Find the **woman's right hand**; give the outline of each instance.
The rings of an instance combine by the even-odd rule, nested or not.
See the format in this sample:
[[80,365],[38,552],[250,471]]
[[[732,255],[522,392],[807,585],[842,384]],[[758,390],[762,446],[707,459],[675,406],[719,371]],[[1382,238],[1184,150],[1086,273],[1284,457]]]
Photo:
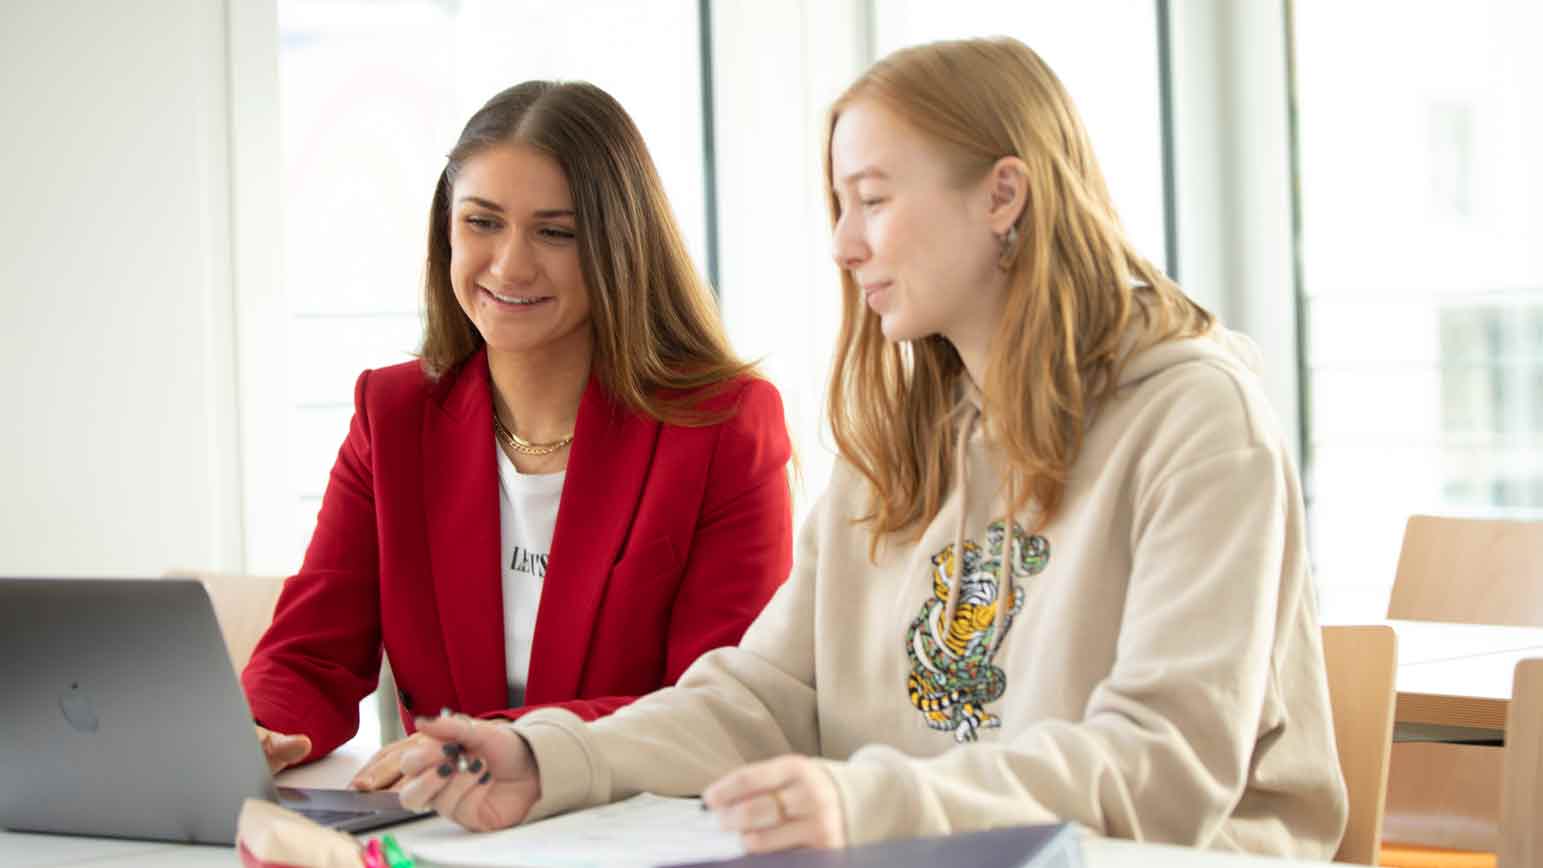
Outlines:
[[417,732],[427,738],[404,753],[401,761],[404,783],[398,792],[402,805],[410,810],[431,809],[471,831],[489,831],[515,825],[524,820],[541,795],[539,772],[534,754],[525,739],[504,722],[488,722],[461,715],[443,715],[438,718],[416,720]]
[[311,752],[312,743],[309,737],[302,734],[287,735],[271,731],[259,725],[254,725],[255,730],[271,773],[275,773],[302,760]]

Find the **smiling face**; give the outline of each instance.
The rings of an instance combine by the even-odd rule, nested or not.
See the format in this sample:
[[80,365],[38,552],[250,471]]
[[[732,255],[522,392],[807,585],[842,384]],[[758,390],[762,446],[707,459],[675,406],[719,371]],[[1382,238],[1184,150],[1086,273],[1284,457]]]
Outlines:
[[574,208],[568,181],[560,165],[547,154],[525,145],[492,145],[465,159],[453,184],[449,216],[450,276],[456,299],[493,353],[553,352],[571,343],[589,342],[590,297],[578,254]]
[[831,135],[832,184],[841,213],[835,228],[834,256],[839,266],[850,272],[865,302],[880,318],[883,335],[890,341],[913,340],[941,333],[964,353],[966,344],[986,346],[1001,307],[1006,281],[997,264],[1001,247],[993,233],[990,173],[983,171],[979,180],[960,186],[954,164],[937,145],[880,103],[861,98],[842,109]]

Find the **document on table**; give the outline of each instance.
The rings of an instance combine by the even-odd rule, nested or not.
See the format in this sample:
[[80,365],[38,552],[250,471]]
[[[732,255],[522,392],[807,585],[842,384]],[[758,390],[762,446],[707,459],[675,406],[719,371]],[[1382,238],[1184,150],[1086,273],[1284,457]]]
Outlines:
[[496,866],[500,868],[584,868],[591,865],[636,868],[734,858],[745,854],[737,835],[720,830],[716,816],[701,810],[699,800],[642,794],[621,802],[564,815],[492,833],[471,833],[446,824],[404,837],[402,844],[414,857],[440,866]]

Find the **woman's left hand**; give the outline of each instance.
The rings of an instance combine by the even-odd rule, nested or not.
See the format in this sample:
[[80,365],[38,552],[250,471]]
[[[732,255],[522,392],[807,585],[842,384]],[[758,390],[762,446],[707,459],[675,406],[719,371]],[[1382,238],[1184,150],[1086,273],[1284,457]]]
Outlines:
[[350,788],[364,791],[381,790],[398,787],[404,782],[401,767],[402,756],[410,749],[426,744],[430,741],[423,733],[416,733],[386,745],[376,752],[355,775],[349,784]]
[[846,845],[843,813],[838,792],[829,774],[819,762],[806,756],[789,754],[772,760],[748,765],[716,781],[702,795],[704,804],[717,814],[723,829],[739,833],[746,850],[752,854],[802,847],[839,848]]

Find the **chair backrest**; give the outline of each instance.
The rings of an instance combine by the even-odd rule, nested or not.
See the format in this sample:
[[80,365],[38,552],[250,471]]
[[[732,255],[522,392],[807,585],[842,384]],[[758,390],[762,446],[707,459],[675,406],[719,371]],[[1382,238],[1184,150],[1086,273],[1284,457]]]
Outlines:
[[1500,844],[1497,854],[1497,868],[1531,868],[1543,863],[1543,831],[1539,827],[1538,817],[1543,816],[1543,659],[1527,659],[1517,664],[1508,711],[1505,742]]
[[180,573],[173,577],[196,578],[203,583],[209,595],[233,665],[238,675],[245,666],[262,635],[270,624],[284,579],[280,577],[262,577],[210,574]]
[[1333,626],[1323,628],[1324,648],[1336,745],[1349,796],[1349,822],[1334,861],[1373,865],[1378,863],[1395,705],[1396,637],[1391,627],[1377,626]]
[[1543,626],[1543,521],[1481,519],[1414,515],[1407,523],[1388,611],[1388,618],[1520,626]]

